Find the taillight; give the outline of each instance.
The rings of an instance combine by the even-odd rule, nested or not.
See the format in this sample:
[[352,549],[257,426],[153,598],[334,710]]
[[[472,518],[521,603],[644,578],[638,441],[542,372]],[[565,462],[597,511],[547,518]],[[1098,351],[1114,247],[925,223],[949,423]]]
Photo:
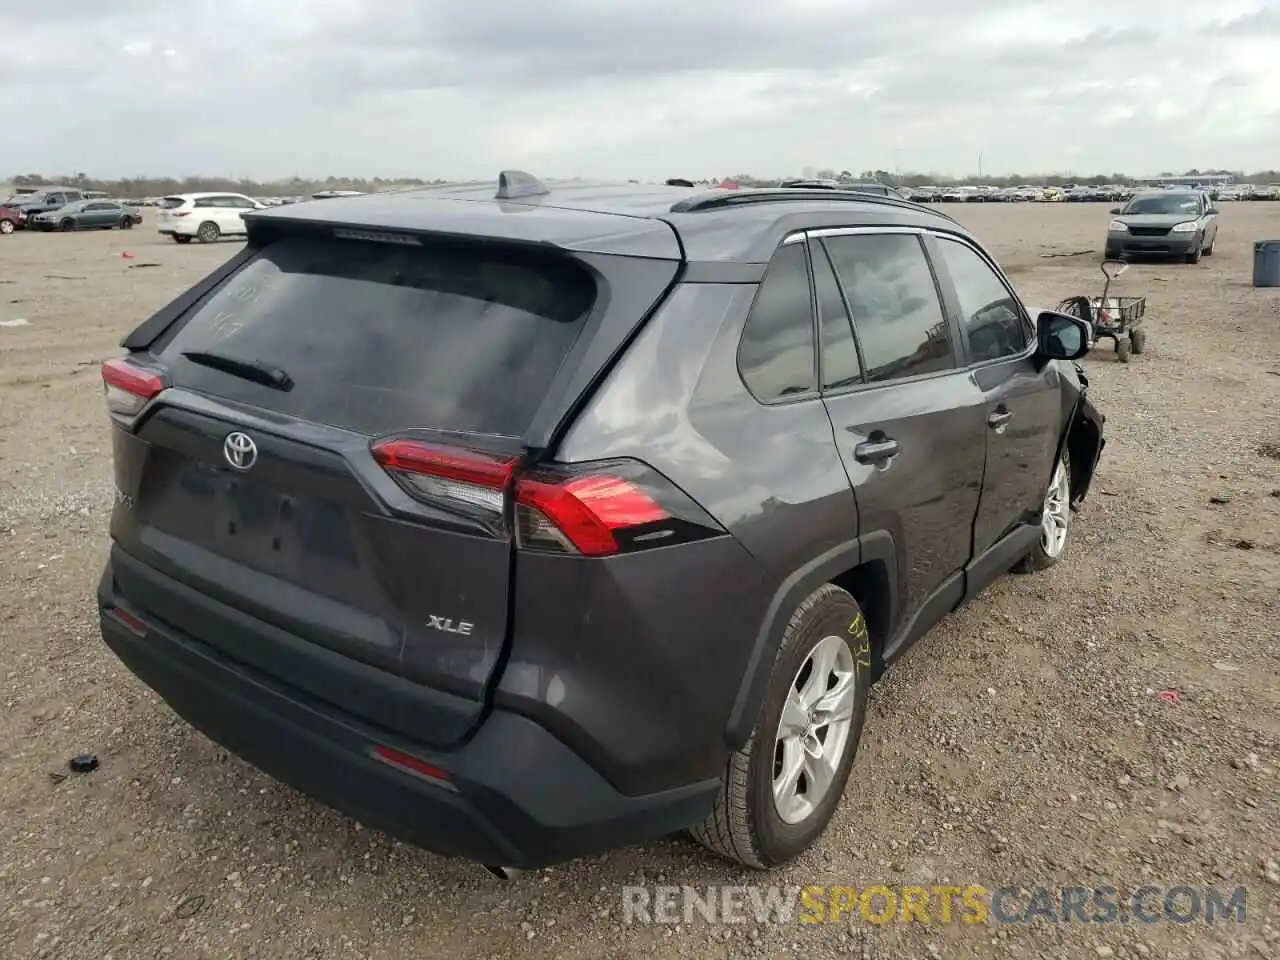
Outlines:
[[518,475],[519,459],[412,440],[391,440],[374,445],[372,455],[411,496],[442,507],[480,515],[492,522],[504,521],[508,492],[513,497],[516,543],[523,550],[599,557],[680,543],[723,534],[723,529],[674,484],[641,462],[627,461],[541,467]]
[[140,367],[125,358],[115,358],[104,361],[101,370],[109,413],[125,416],[134,416],[154,397],[164,389],[164,380],[157,374]]
[[173,211],[169,211],[170,215],[174,217],[184,217],[189,215],[191,211],[180,211],[177,210]]
[[503,458],[461,448],[408,440],[393,440],[375,444],[372,453],[376,461],[397,479],[410,495],[447,507],[459,508],[469,513],[479,513],[491,520],[500,520],[504,514],[505,493],[516,464],[516,457]]

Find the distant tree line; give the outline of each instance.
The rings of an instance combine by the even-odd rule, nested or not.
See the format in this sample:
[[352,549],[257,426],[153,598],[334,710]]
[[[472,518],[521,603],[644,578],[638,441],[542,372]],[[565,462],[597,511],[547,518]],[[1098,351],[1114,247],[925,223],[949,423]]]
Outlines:
[[36,187],[46,185],[63,185],[104,192],[122,199],[138,199],[172,194],[208,191],[222,191],[240,193],[252,196],[297,196],[327,189],[349,189],[369,192],[442,183],[446,181],[415,178],[383,179],[328,177],[322,180],[294,178],[281,181],[257,181],[245,178],[194,176],[182,178],[139,177],[116,179],[98,179],[81,172],[72,175],[31,173],[15,175],[8,181],[15,187]]
[[[295,178],[277,181],[258,181],[245,178],[194,176],[179,178],[139,177],[116,179],[97,179],[81,171],[72,175],[29,173],[12,176],[9,181],[16,187],[36,187],[46,185],[68,185],[87,190],[98,190],[123,199],[132,199],[202,191],[225,191],[257,196],[297,196],[327,189],[349,189],[369,192],[448,183],[444,179],[396,178],[327,177],[322,180]],[[1022,174],[970,176],[958,178],[926,173],[893,173],[883,170],[864,170],[857,174],[847,170],[822,169],[815,174],[817,178],[840,180],[874,180],[893,186],[948,185],[970,185],[1015,186],[1023,184],[1056,185],[1071,183],[1090,185],[1135,183],[1136,179],[1121,173],[1083,175],[1065,174]],[[1245,174],[1239,171],[1192,169],[1179,174],[1164,172],[1161,176],[1190,176],[1231,174],[1238,183],[1280,183],[1280,171],[1268,170]],[[725,178],[706,178],[701,183],[718,183],[725,179],[747,186],[774,186],[780,181],[744,174]]]

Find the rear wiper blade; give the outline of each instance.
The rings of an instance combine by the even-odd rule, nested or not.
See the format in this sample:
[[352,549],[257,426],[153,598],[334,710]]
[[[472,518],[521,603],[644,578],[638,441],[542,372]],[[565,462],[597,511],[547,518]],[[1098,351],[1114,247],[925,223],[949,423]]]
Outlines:
[[282,369],[255,361],[247,361],[212,352],[202,351],[185,351],[182,356],[193,363],[205,366],[272,388],[287,391],[294,385],[294,381],[288,373]]

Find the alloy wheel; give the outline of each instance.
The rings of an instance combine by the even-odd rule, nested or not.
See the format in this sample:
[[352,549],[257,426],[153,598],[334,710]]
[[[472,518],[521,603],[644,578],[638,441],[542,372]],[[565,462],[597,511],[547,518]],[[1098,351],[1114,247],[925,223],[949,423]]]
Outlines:
[[797,672],[783,707],[775,739],[773,790],[776,812],[786,824],[802,823],[822,802],[835,779],[848,746],[857,689],[857,671],[853,653],[845,639],[837,636],[826,636],[814,647]]

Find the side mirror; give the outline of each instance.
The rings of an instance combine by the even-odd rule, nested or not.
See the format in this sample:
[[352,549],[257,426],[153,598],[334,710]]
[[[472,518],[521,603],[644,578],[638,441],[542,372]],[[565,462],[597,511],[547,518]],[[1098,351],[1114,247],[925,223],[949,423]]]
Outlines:
[[1086,355],[1093,347],[1093,332],[1091,323],[1080,318],[1052,311],[1044,311],[1039,314],[1036,322],[1039,354],[1050,359],[1076,360]]
[[1114,207],[1109,211],[1113,215],[1118,215],[1122,212],[1120,207]]

